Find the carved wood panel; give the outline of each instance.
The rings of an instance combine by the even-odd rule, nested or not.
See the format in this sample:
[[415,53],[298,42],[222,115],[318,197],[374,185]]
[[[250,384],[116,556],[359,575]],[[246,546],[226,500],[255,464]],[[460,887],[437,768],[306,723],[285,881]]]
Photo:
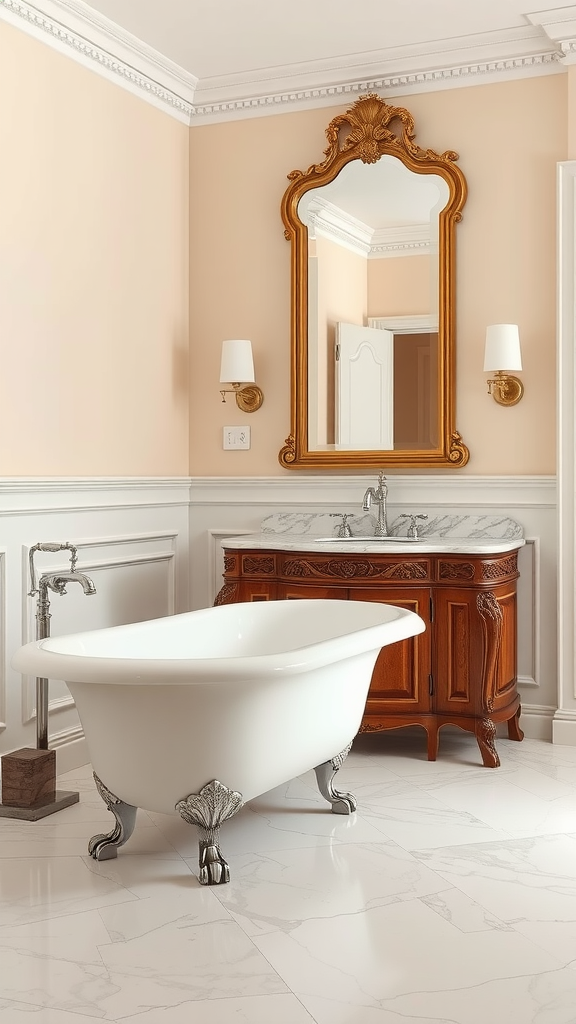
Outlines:
[[265,574],[274,574],[276,566],[276,561],[274,556],[259,556],[247,555],[242,558],[242,572],[248,575]]
[[474,565],[466,562],[457,562],[459,563],[439,561],[439,579],[452,580],[473,580],[475,573]]
[[388,565],[368,560],[356,560],[344,557],[320,560],[314,560],[302,558],[296,558],[285,561],[282,571],[284,576],[301,578],[312,577],[329,577],[349,580],[354,579],[377,578],[388,580],[425,580],[428,576],[428,562],[400,562]]
[[517,551],[509,556],[496,562],[483,562],[482,567],[482,578],[488,580],[495,580],[502,579],[508,576],[513,575],[517,572]]

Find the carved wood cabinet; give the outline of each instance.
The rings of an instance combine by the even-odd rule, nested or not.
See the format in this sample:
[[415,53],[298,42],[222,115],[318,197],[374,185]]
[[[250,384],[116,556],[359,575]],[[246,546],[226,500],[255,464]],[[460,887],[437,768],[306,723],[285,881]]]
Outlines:
[[365,553],[253,549],[225,549],[224,583],[215,604],[282,599],[327,598],[384,602],[411,609],[420,615],[428,627],[424,633],[382,649],[374,670],[360,732],[376,731],[417,724],[426,729],[428,760],[436,760],[439,728],[447,724],[458,726],[475,734],[485,767],[496,767],[500,764],[495,745],[496,723],[507,722],[509,738],[520,740],[524,737],[519,725],[520,708],[516,673],[517,651],[516,609],[517,549],[492,554],[407,553]]

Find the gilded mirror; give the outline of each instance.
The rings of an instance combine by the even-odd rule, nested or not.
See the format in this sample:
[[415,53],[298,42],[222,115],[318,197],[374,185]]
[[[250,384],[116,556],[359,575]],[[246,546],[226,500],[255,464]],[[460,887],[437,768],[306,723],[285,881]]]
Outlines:
[[455,231],[466,197],[466,182],[453,153],[422,150],[415,142],[414,120],[405,108],[390,106],[377,95],[367,95],[329,123],[324,161],[288,175],[290,182],[282,201],[282,218],[291,249],[291,433],[278,457],[286,468],[391,467],[464,466],[470,455],[455,427]]

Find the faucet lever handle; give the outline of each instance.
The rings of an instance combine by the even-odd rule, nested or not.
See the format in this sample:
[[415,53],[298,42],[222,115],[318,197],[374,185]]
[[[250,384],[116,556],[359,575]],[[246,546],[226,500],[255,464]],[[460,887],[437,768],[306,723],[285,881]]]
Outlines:
[[339,527],[337,536],[340,538],[352,537],[352,532],[348,520],[352,513],[329,513],[330,517],[341,517],[342,521]]
[[402,519],[406,518],[410,520],[407,533],[407,536],[413,539],[418,539],[418,527],[416,521],[417,519],[424,520],[428,519],[428,514],[402,514],[397,518]]

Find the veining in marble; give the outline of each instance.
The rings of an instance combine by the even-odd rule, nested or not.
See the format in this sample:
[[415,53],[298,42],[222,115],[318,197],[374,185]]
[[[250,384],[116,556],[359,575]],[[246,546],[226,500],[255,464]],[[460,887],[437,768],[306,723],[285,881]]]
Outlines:
[[339,551],[354,553],[425,553],[442,552],[459,554],[486,553],[499,553],[518,548],[524,545],[521,525],[509,518],[500,516],[451,515],[435,516],[419,525],[419,536],[417,542],[407,538],[407,520],[398,517],[390,524],[390,539],[374,540],[376,521],[370,514],[351,515],[349,522],[353,538],[338,538],[339,520],[327,513],[276,513],[263,520],[258,534],[229,537],[221,542],[223,547],[242,550],[258,548],[288,551],[316,551],[334,554]]
[[[423,537],[430,536],[477,539],[511,540],[521,538],[523,534],[521,525],[510,517],[502,516],[456,514],[432,515],[426,520],[418,520],[418,534]],[[323,536],[337,536],[341,517],[326,513],[276,513],[264,518],[260,528],[262,533],[318,537]],[[350,513],[348,520],[353,537],[373,536],[376,520],[373,515]],[[397,517],[391,521],[389,531],[392,536],[406,537],[408,528],[408,519]]]
[[95,862],[79,847],[103,821],[89,766],[61,778],[63,787],[80,791],[80,803],[35,824],[0,820],[0,1024],[84,1024],[96,1020],[152,1024],[376,1024],[576,1024],[576,749],[527,739],[522,744],[500,739],[501,771],[493,774],[470,762],[466,734],[446,728],[443,762],[428,763],[423,755],[420,729],[359,736],[339,776],[358,798],[358,812],[340,822],[318,794],[312,772],[250,803],[227,836],[232,883],[208,890],[198,884],[196,852],[187,841],[185,823],[165,815],[138,814],[139,852],[123,847],[114,861]]

